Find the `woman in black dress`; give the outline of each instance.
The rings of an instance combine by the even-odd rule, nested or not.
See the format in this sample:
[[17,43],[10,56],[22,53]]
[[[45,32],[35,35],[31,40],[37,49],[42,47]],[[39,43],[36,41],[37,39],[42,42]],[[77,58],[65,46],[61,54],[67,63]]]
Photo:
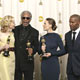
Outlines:
[[46,30],[47,32],[48,33],[40,38],[39,51],[40,56],[41,54],[42,59],[41,66],[42,76],[42,80],[59,80],[59,72],[60,74],[59,62],[58,57],[64,54],[65,52],[64,48],[63,43],[60,36],[56,33],[54,33],[54,30],[56,30],[56,25],[55,20],[51,18],[47,18],[44,22],[43,28],[45,32]]

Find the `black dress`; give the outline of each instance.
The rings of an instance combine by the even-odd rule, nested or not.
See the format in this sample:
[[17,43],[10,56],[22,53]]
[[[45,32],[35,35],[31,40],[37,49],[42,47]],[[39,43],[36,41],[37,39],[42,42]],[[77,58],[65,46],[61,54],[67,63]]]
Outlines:
[[[59,75],[60,71],[58,57],[64,54],[65,52],[64,48],[63,43],[60,37],[57,33],[49,33],[45,35],[44,34],[45,41],[46,39],[45,45],[46,43],[46,52],[50,52],[51,54],[51,56],[47,58],[43,58],[41,64],[42,78],[42,80],[59,80]],[[41,41],[42,37],[41,36],[39,50],[39,54],[41,54],[42,53],[41,48]],[[57,50],[59,46],[59,48],[61,49]]]

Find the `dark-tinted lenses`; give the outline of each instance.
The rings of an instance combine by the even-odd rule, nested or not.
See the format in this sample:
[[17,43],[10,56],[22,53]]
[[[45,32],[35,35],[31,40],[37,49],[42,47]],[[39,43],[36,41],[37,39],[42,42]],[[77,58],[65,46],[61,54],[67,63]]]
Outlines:
[[22,17],[22,19],[27,19],[28,20],[32,18],[28,17]]

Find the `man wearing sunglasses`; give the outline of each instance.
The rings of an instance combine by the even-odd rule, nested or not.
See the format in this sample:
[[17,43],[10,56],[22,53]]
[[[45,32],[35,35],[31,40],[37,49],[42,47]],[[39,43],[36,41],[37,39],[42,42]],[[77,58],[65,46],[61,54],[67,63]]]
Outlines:
[[[39,32],[30,25],[30,22],[32,18],[32,14],[28,11],[23,11],[21,15],[21,24],[17,26],[16,27],[14,31],[15,41],[15,53],[16,59],[15,74],[15,80],[22,80],[22,76],[24,76],[24,80],[33,80],[33,76],[34,66],[34,59],[33,55],[37,52],[38,44],[38,38]],[[31,54],[32,58],[32,60],[29,60],[28,58],[29,52]],[[27,48],[27,43],[30,44]]]

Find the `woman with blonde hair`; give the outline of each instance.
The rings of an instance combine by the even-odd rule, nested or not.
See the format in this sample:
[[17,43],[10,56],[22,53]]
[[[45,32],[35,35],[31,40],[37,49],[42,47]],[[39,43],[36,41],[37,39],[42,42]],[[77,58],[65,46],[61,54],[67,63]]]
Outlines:
[[14,24],[15,26],[14,22],[14,18],[13,17],[8,15],[8,16],[3,17],[3,18],[0,23],[1,27],[0,34],[0,80],[14,80],[14,74],[15,66],[15,62],[14,47],[14,40],[15,42],[13,31],[12,33],[12,29],[14,29]]

